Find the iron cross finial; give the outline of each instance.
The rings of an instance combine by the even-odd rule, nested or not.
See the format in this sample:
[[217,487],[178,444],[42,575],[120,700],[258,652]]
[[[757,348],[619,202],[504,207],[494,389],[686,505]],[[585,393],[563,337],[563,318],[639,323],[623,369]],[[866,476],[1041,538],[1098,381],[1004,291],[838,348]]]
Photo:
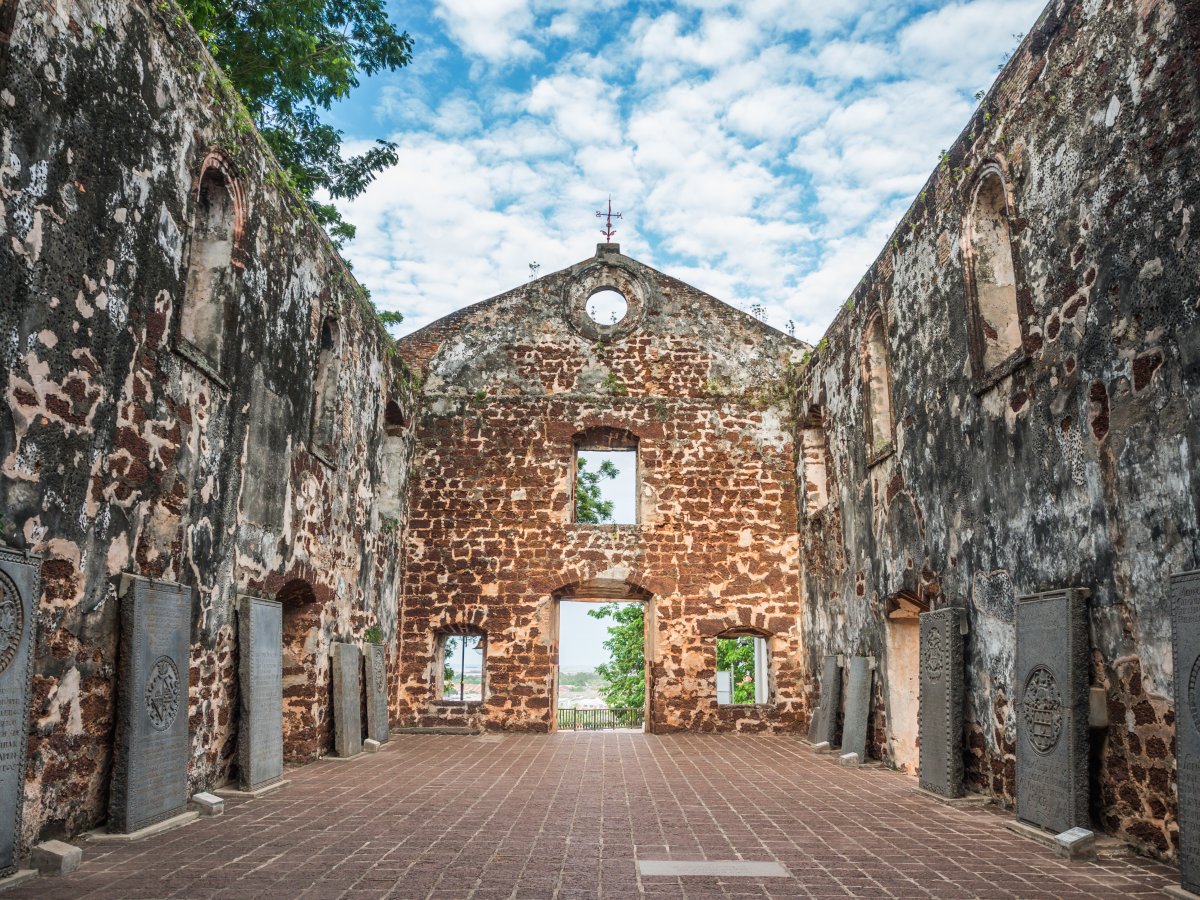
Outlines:
[[606,218],[606,226],[602,231],[606,238],[607,242],[611,243],[615,232],[612,221],[614,218],[618,219],[622,218],[622,213],[618,212],[614,213],[611,208],[611,194],[608,199],[607,212],[598,210],[595,214],[597,218],[602,217]]

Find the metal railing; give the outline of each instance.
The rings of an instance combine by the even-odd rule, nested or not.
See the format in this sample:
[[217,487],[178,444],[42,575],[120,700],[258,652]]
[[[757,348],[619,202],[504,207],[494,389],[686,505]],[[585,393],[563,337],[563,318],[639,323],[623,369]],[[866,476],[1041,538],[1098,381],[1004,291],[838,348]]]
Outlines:
[[559,709],[557,715],[557,726],[560,731],[591,731],[625,729],[644,729],[645,708],[605,708],[603,709]]

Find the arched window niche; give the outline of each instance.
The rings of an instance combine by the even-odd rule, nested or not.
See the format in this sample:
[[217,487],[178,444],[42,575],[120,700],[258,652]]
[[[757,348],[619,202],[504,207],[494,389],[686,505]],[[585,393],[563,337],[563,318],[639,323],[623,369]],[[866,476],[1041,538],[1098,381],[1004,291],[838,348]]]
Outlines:
[[1018,294],[1019,269],[1011,238],[1011,212],[1006,183],[999,168],[993,164],[984,168],[977,178],[966,225],[966,268],[972,366],[979,387],[985,387],[1013,368],[1023,357],[1023,339],[1020,304]]
[[893,449],[893,422],[889,367],[885,328],[882,314],[877,310],[870,315],[864,332],[862,348],[862,362],[867,451],[868,461],[873,463],[890,454]]
[[803,516],[808,517],[816,515],[827,507],[829,499],[827,453],[827,442],[820,409],[811,411],[800,430],[800,442],[798,450],[798,477],[800,490],[799,503]]
[[337,393],[341,359],[341,340],[340,327],[336,319],[329,317],[323,322],[321,331],[314,391],[314,401],[312,425],[312,448],[326,463],[331,463],[335,452]]
[[236,325],[238,282],[241,256],[239,247],[243,213],[240,190],[228,163],[220,153],[213,151],[203,162],[198,183],[190,232],[188,267],[179,324],[180,350],[193,362],[218,377],[225,366]]
[[393,400],[387,403],[384,414],[384,433],[380,457],[380,477],[378,509],[384,529],[394,529],[402,522],[405,506],[405,493],[407,481],[407,449],[405,439],[408,421],[397,402]]

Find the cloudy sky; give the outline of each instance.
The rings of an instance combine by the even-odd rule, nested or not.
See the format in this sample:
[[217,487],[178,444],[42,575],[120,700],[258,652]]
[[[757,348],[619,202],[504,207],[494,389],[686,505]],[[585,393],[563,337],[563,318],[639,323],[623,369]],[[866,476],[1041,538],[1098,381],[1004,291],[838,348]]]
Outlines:
[[797,337],[816,341],[975,107],[974,94],[992,84],[998,66],[1041,12],[1042,0],[891,3],[863,0],[685,0],[673,3],[612,0],[436,0],[427,4],[391,2],[391,17],[416,39],[413,65],[372,79],[334,111],[334,122],[354,141],[386,136],[399,144],[400,163],[342,211],[360,231],[345,253],[379,305],[405,313],[404,334],[453,310],[524,283],[534,262],[544,275],[591,256],[601,236],[595,213],[612,194],[614,208],[624,213],[615,236],[624,252],[747,310],[758,306],[776,328],[793,320]]

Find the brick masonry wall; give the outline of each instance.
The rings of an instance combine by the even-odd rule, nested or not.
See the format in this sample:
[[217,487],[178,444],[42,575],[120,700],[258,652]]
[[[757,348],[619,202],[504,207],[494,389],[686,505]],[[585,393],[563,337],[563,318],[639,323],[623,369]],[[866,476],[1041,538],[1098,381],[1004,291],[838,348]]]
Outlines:
[[[968,786],[1012,803],[1015,744],[1013,606],[1019,595],[1077,585],[1091,590],[1092,683],[1108,692],[1110,727],[1092,731],[1091,786],[1094,824],[1163,858],[1175,857],[1177,846],[1168,576],[1198,566],[1200,332],[1197,328],[1200,258],[1193,229],[1200,195],[1197,160],[1196,4],[1055,2],[1047,7],[838,317],[805,374],[799,416],[822,415],[829,447],[830,504],[801,526],[807,666],[814,668],[822,652],[873,653],[882,660],[877,676],[887,685],[887,601],[899,594],[968,610]],[[982,384],[972,377],[963,233],[972,186],[988,164],[998,167],[1008,184],[1023,326],[1023,352],[1006,374]],[[895,433],[893,454],[867,460],[862,340],[870,316],[884,316]],[[916,728],[878,709],[876,733]]]
[[[329,744],[328,649],[331,639],[357,640],[366,626],[378,624],[394,639],[400,527],[381,528],[376,507],[384,403],[394,398],[412,419],[412,394],[365,297],[301,202],[280,188],[279,171],[192,32],[171,4],[111,0],[50,4],[21,0],[0,68],[0,198],[0,391],[0,538],[45,559],[38,619],[24,841],[75,834],[105,820],[114,717],[119,578],[124,571],[181,582],[194,589],[189,698],[192,790],[213,788],[231,775],[237,737],[236,596],[244,592],[284,596],[294,641],[285,685],[289,758],[312,758]],[[180,353],[179,321],[202,162],[216,150],[232,173],[242,202],[235,341],[216,378]],[[331,455],[324,461],[308,450],[319,339],[325,317],[337,319],[343,339]]]
[[[797,728],[806,714],[799,670],[801,634],[797,610],[795,460],[783,378],[804,345],[674,279],[612,252],[468,309],[401,341],[401,352],[426,365],[406,549],[398,721],[413,726],[455,725],[540,731],[551,728],[556,654],[556,592],[600,577],[649,593],[650,725],[655,731],[782,730]],[[628,430],[639,439],[640,522],[629,526],[572,524],[572,470],[576,434],[600,427]],[[717,707],[715,691],[715,634],[748,625],[770,635],[772,702],[764,707]],[[435,695],[437,633],[445,627],[467,625],[487,631],[487,694],[481,705],[439,703]],[[627,294],[640,285],[645,295],[628,317],[637,325],[607,340],[580,318],[584,293],[572,299],[571,289],[600,264]]]

